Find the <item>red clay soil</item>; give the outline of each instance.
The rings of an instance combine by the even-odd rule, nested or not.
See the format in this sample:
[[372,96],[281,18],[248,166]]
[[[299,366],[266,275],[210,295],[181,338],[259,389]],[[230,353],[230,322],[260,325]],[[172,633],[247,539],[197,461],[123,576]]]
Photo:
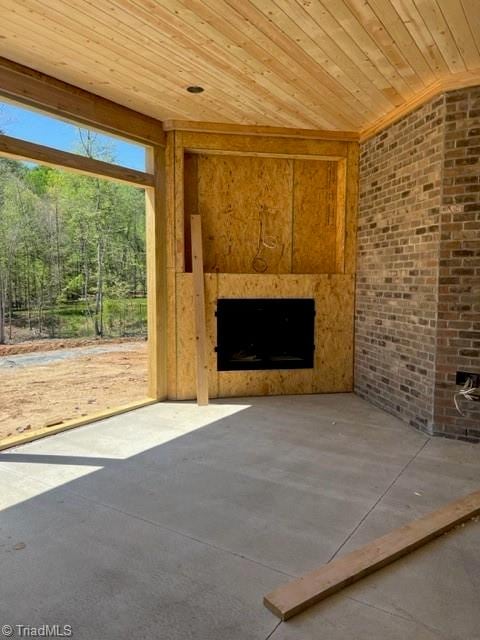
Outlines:
[[[72,358],[42,365],[29,366],[0,370],[0,440],[9,436],[36,430],[55,420],[68,420],[85,416],[145,398],[147,386],[147,350],[145,341],[132,343],[132,350],[115,351]],[[58,344],[63,343],[65,347],[72,347],[71,341],[41,341],[42,349],[29,349],[29,351],[42,351],[61,348]],[[99,345],[99,341],[80,341],[80,346],[91,344]],[[17,348],[25,345],[10,345]]]

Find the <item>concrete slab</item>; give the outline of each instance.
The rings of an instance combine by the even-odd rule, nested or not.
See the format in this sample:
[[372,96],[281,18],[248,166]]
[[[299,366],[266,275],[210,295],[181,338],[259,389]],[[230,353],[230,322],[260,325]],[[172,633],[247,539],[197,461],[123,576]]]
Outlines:
[[[350,394],[337,395],[221,400],[201,409],[190,403],[162,403],[0,453],[0,574],[2,578],[0,621],[33,625],[42,622],[74,625],[76,638],[156,638],[208,640],[219,638],[258,640],[300,639],[417,638],[476,638],[480,615],[475,599],[479,589],[478,525],[447,536],[412,557],[369,578],[295,620],[280,624],[262,605],[262,595],[282,583],[329,560],[339,550],[344,551],[480,486],[480,447],[452,441],[431,440]],[[454,608],[469,622],[453,623]],[[441,636],[438,619],[448,631]]]

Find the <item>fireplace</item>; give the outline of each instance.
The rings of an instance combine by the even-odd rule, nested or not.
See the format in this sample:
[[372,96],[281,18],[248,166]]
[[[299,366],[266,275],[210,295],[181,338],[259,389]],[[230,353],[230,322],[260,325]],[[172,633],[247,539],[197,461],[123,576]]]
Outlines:
[[217,371],[289,369],[297,369],[314,368],[314,331],[315,303],[313,299],[297,298],[299,299],[219,299],[217,303]]

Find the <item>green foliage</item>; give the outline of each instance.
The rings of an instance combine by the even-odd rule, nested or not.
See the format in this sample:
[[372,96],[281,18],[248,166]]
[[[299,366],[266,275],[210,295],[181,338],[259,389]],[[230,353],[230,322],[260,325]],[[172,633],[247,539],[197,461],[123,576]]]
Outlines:
[[59,303],[77,300],[80,298],[84,289],[84,276],[81,274],[77,274],[70,279],[62,289],[60,294],[58,298]]
[[[32,166],[13,161],[0,159],[0,311],[3,303],[3,324],[28,327],[33,335],[59,337],[98,335],[120,336],[146,333],[145,207],[143,191],[124,185],[44,167]],[[80,145],[83,154],[107,160],[112,160],[112,149],[96,149],[94,135],[81,132]]]

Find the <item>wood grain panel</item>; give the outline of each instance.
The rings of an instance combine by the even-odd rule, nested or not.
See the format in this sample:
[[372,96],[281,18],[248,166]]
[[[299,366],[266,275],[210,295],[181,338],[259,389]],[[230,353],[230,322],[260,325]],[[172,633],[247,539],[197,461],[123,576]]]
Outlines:
[[326,273],[335,272],[336,268],[337,222],[337,162],[314,162],[302,160],[294,160],[293,198],[293,229],[292,252],[292,272],[297,273]]
[[[184,266],[182,252],[189,232],[184,227],[184,216],[194,210],[202,215],[204,228],[209,227],[209,235],[204,237],[205,253],[211,255],[213,246],[223,262],[217,265],[218,257],[211,264],[219,272],[206,275],[206,305],[209,363],[209,388],[211,397],[274,394],[350,391],[352,387],[353,353],[353,302],[354,276],[350,273],[329,274],[299,273],[227,273],[227,268],[244,269],[246,258],[241,242],[234,252],[228,251],[230,234],[241,241],[248,235],[251,218],[240,219],[240,224],[225,217],[225,210],[232,211],[234,201],[242,214],[266,199],[283,197],[287,213],[279,219],[279,231],[293,237],[294,211],[294,166],[299,165],[297,184],[307,177],[301,198],[296,198],[298,204],[312,210],[321,197],[330,200],[330,205],[347,217],[342,227],[337,225],[329,240],[334,268],[346,261],[350,267],[354,243],[356,187],[349,182],[356,179],[357,143],[308,139],[270,137],[263,135],[219,134],[185,130],[169,133],[168,142],[175,136],[175,152],[169,156],[175,179],[175,218],[169,223],[175,230],[176,276],[175,331],[176,373],[177,397],[181,400],[195,398],[194,373],[194,337],[191,274],[181,272]],[[254,297],[314,297],[316,304],[315,341],[318,346],[314,368],[309,370],[216,372],[216,300],[223,297],[231,298]],[[311,249],[310,260],[317,260],[318,244],[314,228],[297,240],[294,256],[302,243],[308,243],[301,256],[306,260]],[[273,158],[258,154],[279,154]],[[343,251],[341,262],[337,256]],[[308,161],[301,153],[307,152]],[[315,214],[305,212],[305,217]]]
[[304,370],[263,371],[223,372],[219,372],[219,397],[236,397],[280,395],[295,395],[312,393],[312,370]]
[[[412,105],[419,96],[452,82],[480,81],[480,3],[476,0],[314,0],[316,2],[281,0],[156,0],[77,0],[73,3],[59,0],[1,0],[0,55],[49,76],[131,109],[132,128],[119,111],[111,121],[111,127],[122,135],[124,127],[140,140],[163,137],[153,120],[145,121],[143,134],[140,113],[158,119],[178,119],[246,125],[353,131],[369,130],[376,122]],[[33,92],[17,86],[9,96],[36,106],[43,106],[69,116],[91,110],[84,122],[89,121],[108,126],[110,106],[97,100],[98,107],[79,93],[79,109],[72,97],[54,88],[51,101],[45,75]],[[189,84],[203,84],[205,93],[194,96],[184,91]]]
[[248,297],[314,297],[316,307],[315,338],[316,349],[314,370],[275,371],[219,372],[218,377],[218,392],[220,397],[248,395],[265,395],[294,393],[337,392],[347,392],[352,390],[353,382],[353,302],[354,280],[352,275],[283,275],[274,276],[218,274],[218,296],[235,298]]
[[[352,390],[353,352],[353,275],[297,275],[289,274],[269,275],[247,274],[205,274],[206,316],[209,362],[209,391],[211,397],[233,397],[253,395],[297,394],[319,392],[346,392]],[[217,372],[215,346],[217,342],[215,310],[217,298],[239,298],[244,297],[314,297],[316,306],[315,340],[316,346],[315,369],[298,370]],[[177,274],[177,399],[193,399],[195,395],[195,332],[193,314],[193,283],[191,274]]]
[[312,290],[316,305],[315,340],[316,347],[312,386],[312,391],[318,393],[348,392],[353,390],[353,351],[354,329],[354,276],[337,274],[335,275],[314,277],[312,281]]
[[[126,124],[136,138],[159,139],[162,135],[151,119],[142,133],[140,113],[158,119],[179,119],[265,126],[354,131],[367,130],[379,120],[412,103],[414,99],[437,85],[468,74],[480,84],[480,7],[477,0],[318,0],[314,2],[292,2],[288,0],[167,0],[102,0],[1,0],[0,55],[49,76],[97,95],[99,118],[93,111],[86,118],[109,127],[106,99],[132,109],[132,127]],[[83,113],[66,94],[49,99],[39,83],[37,93],[15,88],[11,97],[71,115]],[[206,91],[195,97],[184,91],[189,84],[202,84]],[[92,109],[80,96],[83,106]],[[125,114],[117,114],[123,123]]]
[[[218,392],[220,397],[276,395],[312,393],[313,369],[303,370],[255,371],[218,372]],[[312,277],[307,275],[300,276],[283,274],[279,275],[258,275],[218,274],[218,298],[253,298],[312,297],[313,283]]]
[[290,160],[233,156],[204,155],[198,156],[198,211],[202,218],[206,272],[241,273],[287,273],[291,270],[292,164]]
[[328,393],[349,392],[353,391],[353,337],[350,332],[338,331],[332,328],[319,333],[316,345],[315,367],[313,376],[312,391],[316,393]]
[[[255,298],[270,297],[274,298],[287,297],[312,297],[313,283],[316,277],[308,275],[281,274],[277,275],[271,275],[251,274],[247,275],[235,274],[218,274],[218,298],[237,298],[248,297]],[[329,276],[319,276],[320,280]]]

